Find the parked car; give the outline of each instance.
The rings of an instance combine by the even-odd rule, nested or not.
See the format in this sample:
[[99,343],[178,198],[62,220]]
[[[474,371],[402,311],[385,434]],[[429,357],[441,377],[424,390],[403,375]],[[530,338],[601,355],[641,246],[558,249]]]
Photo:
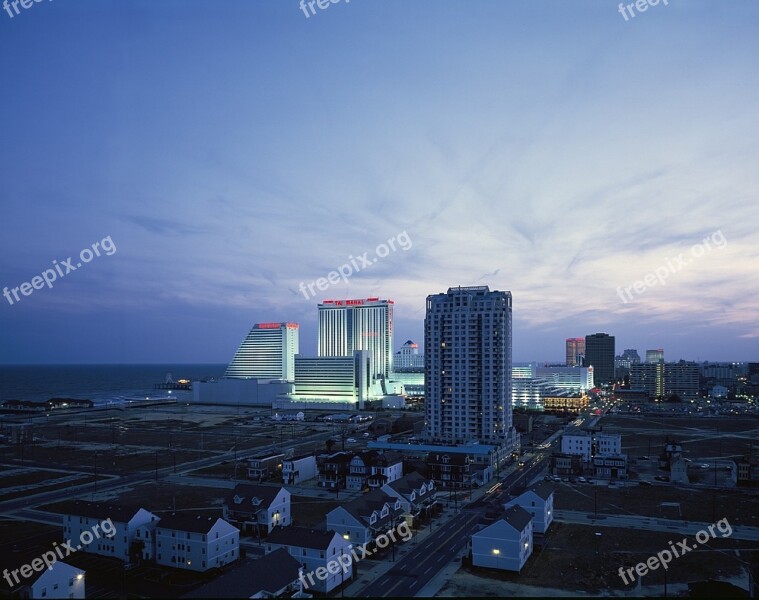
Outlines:
[[581,476],[582,477],[578,477],[577,481],[581,483],[585,483],[587,482],[586,478]]
[[665,476],[658,475],[653,478],[658,481],[667,482],[668,480],[669,479]]
[[349,443],[355,443],[358,441],[354,438],[348,438],[346,441]]
[[639,483],[639,485],[646,486],[652,486],[652,483],[648,481],[644,480],[641,480]]

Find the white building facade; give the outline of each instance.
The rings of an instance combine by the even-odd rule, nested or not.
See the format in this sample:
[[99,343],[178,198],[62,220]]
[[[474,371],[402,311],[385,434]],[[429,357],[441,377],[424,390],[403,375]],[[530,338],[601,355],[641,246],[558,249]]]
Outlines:
[[203,572],[213,568],[218,568],[231,563],[239,558],[239,530],[220,518],[185,515],[170,515],[162,517],[155,529],[155,562],[160,565],[199,572]]
[[446,293],[427,296],[425,324],[425,385],[426,389],[425,410],[425,436],[428,440],[452,443],[466,443],[473,440],[514,445],[516,437],[512,425],[511,371],[512,367],[512,298],[510,292],[492,291],[486,286],[449,288]]
[[283,322],[281,323],[256,323],[241,344],[226,371],[224,376],[228,378],[243,378],[274,379],[288,381],[294,380],[294,357],[299,351],[299,323]]

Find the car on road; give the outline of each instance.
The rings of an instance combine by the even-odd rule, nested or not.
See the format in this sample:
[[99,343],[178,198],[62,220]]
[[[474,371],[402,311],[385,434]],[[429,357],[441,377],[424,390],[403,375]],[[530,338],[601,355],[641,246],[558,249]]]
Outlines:
[[355,443],[358,441],[354,438],[348,438],[346,441],[349,443]]
[[585,483],[587,482],[586,478],[581,476],[582,477],[578,477],[577,481],[581,483]]
[[668,480],[669,479],[665,476],[658,475],[653,478],[658,481],[667,482]]
[[652,483],[648,481],[644,480],[640,480],[642,481],[639,481],[639,485],[646,486],[652,486]]

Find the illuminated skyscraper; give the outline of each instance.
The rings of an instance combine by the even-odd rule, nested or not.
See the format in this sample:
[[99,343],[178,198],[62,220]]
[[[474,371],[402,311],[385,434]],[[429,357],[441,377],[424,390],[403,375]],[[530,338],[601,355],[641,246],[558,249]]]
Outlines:
[[352,356],[355,350],[367,350],[370,358],[370,378],[389,378],[392,365],[392,339],[393,301],[376,298],[345,300],[326,300],[318,305],[319,318],[318,357]]
[[255,324],[241,344],[225,373],[225,378],[241,378],[280,379],[290,381],[294,380],[294,356],[299,352],[299,324],[290,322],[264,323]]
[[427,296],[425,324],[425,409],[426,425],[425,436],[429,439],[461,444],[474,440],[512,444],[515,439],[512,426],[511,384],[512,370],[512,297],[510,292],[492,291],[486,286],[449,288],[446,293]]

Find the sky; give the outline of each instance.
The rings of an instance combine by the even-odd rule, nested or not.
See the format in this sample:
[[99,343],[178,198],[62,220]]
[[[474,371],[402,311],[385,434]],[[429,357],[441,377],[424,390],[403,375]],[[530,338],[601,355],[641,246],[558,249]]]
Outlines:
[[[376,296],[395,300],[395,349],[409,338],[422,343],[425,297],[453,286],[484,285],[513,293],[513,361],[564,361],[564,339],[602,331],[616,336],[616,350],[664,348],[667,360],[759,361],[759,36],[759,2],[672,0],[623,17],[616,1],[344,0],[303,11],[296,0],[89,0],[54,0],[0,10],[0,288],[0,363],[227,363],[254,322],[299,321],[301,353],[315,356],[318,301]],[[343,264],[356,271],[337,283],[312,284]]]

